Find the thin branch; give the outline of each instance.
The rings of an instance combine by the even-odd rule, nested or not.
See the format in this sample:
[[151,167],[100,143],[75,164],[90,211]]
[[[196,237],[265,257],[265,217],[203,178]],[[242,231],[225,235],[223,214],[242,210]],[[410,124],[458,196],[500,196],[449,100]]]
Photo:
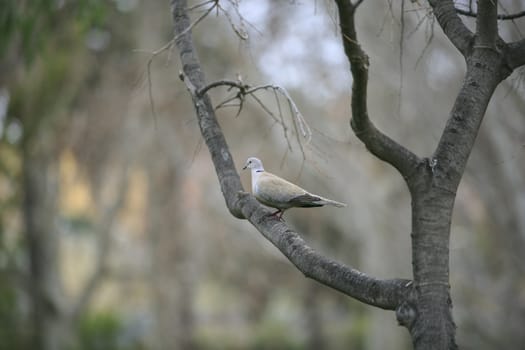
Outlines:
[[[520,12],[509,14],[498,14],[497,17],[498,20],[512,20],[517,19],[523,17],[525,17],[525,10]],[[455,8],[456,12],[461,15],[463,15],[469,17],[478,17],[478,13],[474,12],[472,9],[467,10],[458,8]]]
[[[310,128],[306,122],[304,117],[286,89],[280,86],[270,84],[252,87],[239,81],[221,80],[209,84],[195,93],[199,96],[202,96],[210,90],[210,89],[222,86],[236,87],[239,91],[238,94],[233,97],[226,100],[226,101],[230,102],[231,100],[238,99],[242,100],[244,96],[251,96],[258,102],[265,111],[275,119],[277,119],[273,113],[266,107],[262,101],[255,96],[255,92],[262,90],[272,90],[276,94],[278,93],[284,97],[288,103],[294,127],[297,135],[302,135],[302,136],[307,144],[311,141],[312,133]],[[281,113],[280,104],[278,103],[279,112]],[[220,106],[224,105],[225,101],[218,105]],[[301,142],[299,142],[300,147],[302,148]],[[304,157],[304,150],[302,150],[303,154]],[[286,124],[280,123],[284,126]]]
[[466,57],[471,50],[474,37],[474,35],[465,25],[459,17],[454,6],[454,2],[451,0],[429,0],[429,3],[433,9],[436,19],[444,32],[454,46]]
[[210,83],[198,91],[196,93],[198,97],[202,97],[205,94],[210,90],[217,87],[227,86],[239,89],[240,93],[245,94],[247,94],[244,92],[251,88],[250,87],[249,85],[243,84],[243,83],[239,81],[224,80],[221,80]]
[[252,95],[248,95],[253,98],[259,105],[274,121],[274,122],[279,123],[284,129],[285,125],[284,120],[280,121],[271,110],[266,106],[262,100],[257,97],[257,95],[251,94]]
[[234,2],[230,1],[237,15],[240,19],[241,23],[240,27],[234,24],[233,20],[228,11],[221,7],[217,1],[218,10],[222,11],[230,24],[230,25],[232,29],[238,37],[242,40],[248,40],[249,37],[247,32],[244,28],[244,19],[240,13],[238,8],[238,4]]
[[[278,110],[280,119],[281,121],[283,133],[285,138],[287,142],[288,148],[285,154],[287,154],[288,150],[292,151],[291,143],[288,137],[287,131],[288,129],[284,120],[284,115],[281,108],[281,104],[279,96],[275,90],[273,90],[274,96]],[[282,166],[283,162],[282,164],[281,162],[281,168]]]
[[183,31],[173,38],[170,41],[160,48],[152,52],[148,52],[143,50],[134,50],[134,52],[146,52],[150,54],[150,56],[147,62],[147,70],[148,92],[149,99],[151,112],[155,123],[155,128],[157,128],[157,116],[152,89],[151,68],[152,63],[155,58],[162,53],[172,48],[176,40],[181,36],[185,34],[189,31],[201,21],[212,11],[214,7],[218,6],[218,0],[209,0],[191,7],[190,9],[195,9],[213,2],[213,5],[209,8],[200,16]]
[[[523,37],[523,35],[518,24],[517,24],[515,19],[512,19],[510,20],[512,24],[513,25],[515,30],[516,30],[520,37]],[[509,15],[510,13],[506,7],[502,5],[500,1],[498,4],[498,6],[502,8],[502,9],[505,13],[505,14]],[[525,11],[523,11],[524,12],[525,14]],[[518,17],[517,19],[519,19]]]
[[430,13],[426,15],[429,17],[429,21],[430,23],[428,24],[426,33],[427,37],[427,41],[423,49],[417,59],[416,62],[415,66],[417,67],[430,46],[433,40],[434,36],[434,26],[435,20],[434,16]]
[[199,3],[191,7],[187,8],[187,12],[190,12],[194,10],[207,5],[208,4],[212,3],[216,3],[218,1],[214,0],[208,0],[201,3]]
[[155,123],[155,129],[157,126],[157,117],[154,100],[152,89],[151,68],[152,63],[155,57],[159,55],[165,51],[170,49],[173,45],[174,42],[173,39],[167,43],[160,48],[152,52],[147,51],[138,49],[132,51],[135,52],[142,52],[150,54],[150,56],[147,62],[146,68],[146,72],[148,85],[148,94],[150,105],[151,112]]
[[355,8],[348,1],[338,0],[336,2],[338,6],[340,19],[340,24],[343,40],[344,50],[349,61],[353,79],[351,108],[352,112],[351,126],[357,136],[375,156],[395,167],[405,179],[408,179],[413,172],[419,162],[419,158],[413,153],[381,132],[376,128],[368,117],[367,102],[368,69],[369,63],[368,58],[360,46],[357,39],[354,20]]

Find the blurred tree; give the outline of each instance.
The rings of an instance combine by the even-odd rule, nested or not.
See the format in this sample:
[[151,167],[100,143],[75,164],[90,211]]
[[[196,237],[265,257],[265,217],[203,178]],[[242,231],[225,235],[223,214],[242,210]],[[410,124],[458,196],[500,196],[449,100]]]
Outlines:
[[[300,236],[273,216],[250,196],[241,194],[242,186],[207,92],[213,87],[224,86],[239,88],[239,99],[249,93],[249,88],[238,81],[220,81],[207,86],[192,42],[191,28],[215,8],[223,10],[217,1],[203,2],[200,6],[209,6],[209,10],[191,25],[185,0],[172,0],[172,10],[175,27],[175,43],[179,50],[184,72],[181,77],[190,91],[203,137],[210,152],[228,209],[235,217],[248,220],[307,276],[368,304],[388,310],[395,310],[398,322],[409,329],[415,349],[456,349],[455,328],[451,313],[452,306],[449,281],[449,249],[450,229],[456,193],[486,110],[497,86],[516,69],[525,64],[525,39],[507,43],[499,37],[498,19],[516,18],[525,14],[498,15],[498,1],[480,0],[477,7],[469,6],[467,11],[456,9],[453,0],[428,1],[437,22],[448,39],[465,59],[467,70],[463,83],[435,151],[429,157],[421,158],[378,130],[368,118],[367,91],[369,61],[358,40],[355,27],[355,16],[362,1],[336,0],[343,44],[351,69],[353,80],[351,103],[352,113],[351,128],[372,154],[396,168],[405,180],[412,198],[412,247],[413,281],[397,279],[379,280],[320,255],[307,246]],[[472,32],[459,16],[458,12],[476,18],[475,28]],[[236,33],[242,37],[243,33],[237,28]]]
[[[60,153],[66,141],[63,132],[68,120],[65,111],[76,102],[89,71],[83,63],[88,49],[83,40],[90,29],[103,24],[106,12],[104,1],[86,0],[71,2],[59,2],[51,0],[27,1],[8,1],[3,3],[0,15],[0,85],[6,88],[10,100],[4,122],[2,143],[14,149],[20,162],[20,174],[15,195],[20,196],[23,218],[24,244],[28,262],[27,271],[18,271],[27,281],[26,289],[31,305],[29,331],[32,349],[62,349],[67,336],[68,318],[71,314],[67,312],[59,272],[59,240],[57,222],[58,214],[57,210],[59,189],[58,162]],[[80,304],[86,300],[82,295]]]
[[[170,150],[171,137],[161,137],[157,140],[164,140],[168,145],[153,142],[157,149],[153,153],[170,155],[164,160],[159,162],[157,158],[149,160],[147,164],[149,185],[148,212],[148,228],[151,245],[152,267],[151,280],[158,336],[154,345],[159,349],[195,349],[195,323],[193,310],[195,290],[195,269],[191,257],[191,239],[189,235],[190,230],[184,228],[184,222],[181,218],[182,209],[180,175],[171,162],[175,155],[169,154]],[[175,129],[163,125],[158,131],[170,132],[174,133]],[[177,148],[172,148],[171,152],[178,153]]]

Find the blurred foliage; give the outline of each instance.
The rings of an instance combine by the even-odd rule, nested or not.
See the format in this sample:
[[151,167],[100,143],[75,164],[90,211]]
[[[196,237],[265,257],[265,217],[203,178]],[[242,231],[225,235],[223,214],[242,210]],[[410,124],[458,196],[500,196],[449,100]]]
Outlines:
[[272,349],[281,350],[295,350],[304,349],[304,344],[299,340],[294,338],[289,329],[289,324],[274,321],[272,322],[264,322],[258,327],[256,333],[252,338],[249,348],[255,350],[268,350]]
[[[17,349],[26,349],[28,344],[25,344],[25,334],[21,333],[24,327],[21,327],[23,322],[20,312],[17,307],[17,297],[15,288],[10,282],[5,272],[0,270],[0,350]],[[0,250],[0,258],[4,258],[2,251]]]
[[196,338],[197,349],[206,350],[220,350],[224,349],[233,350],[239,350],[243,349],[248,350],[297,350],[305,348],[304,340],[298,339],[290,330],[288,323],[275,320],[266,320],[257,326],[254,331],[240,327],[236,331],[223,330],[209,330],[199,333]]
[[[0,349],[28,349],[32,333],[33,320],[27,307],[32,304],[27,299],[31,294],[21,288],[18,281],[27,277],[27,242],[22,239],[23,224],[15,222],[21,218],[23,186],[22,165],[27,154],[24,150],[37,135],[40,140],[33,145],[40,148],[40,153],[49,156],[47,147],[53,149],[60,141],[58,136],[63,128],[57,122],[61,115],[60,111],[70,106],[82,85],[79,81],[85,70],[79,57],[88,52],[84,40],[90,28],[104,26],[110,2],[102,0],[59,1],[55,0],[4,0],[0,6],[0,87],[8,104],[6,114],[1,116],[0,129],[0,277]],[[80,332],[86,345],[80,349],[107,349],[116,331],[117,322],[109,317],[98,317],[84,321]],[[100,343],[103,347],[94,347]],[[47,148],[43,152],[42,145]]]
[[124,328],[122,323],[117,314],[109,311],[93,313],[85,315],[80,321],[78,327],[78,344],[71,350],[137,350],[141,348],[139,344],[125,344],[123,336],[124,334]]
[[72,30],[78,33],[82,33],[94,26],[103,26],[106,16],[107,1],[101,0],[79,0],[73,1],[39,0],[22,1],[18,0],[3,0],[0,12],[0,57],[4,56],[11,46],[15,46],[26,64],[31,63],[50,39],[60,31],[64,29],[62,25],[66,20],[75,24],[67,30]]
[[61,218],[60,223],[66,228],[66,232],[76,235],[90,234],[94,228],[94,224],[91,218],[85,215],[77,214],[79,215],[63,216]]
[[57,50],[53,48],[46,49],[40,56],[43,63],[39,66],[44,68],[28,72],[30,73],[34,72],[33,79],[23,82],[15,87],[12,93],[12,97],[9,109],[9,117],[20,118],[23,126],[23,134],[22,143],[29,142],[42,126],[43,122],[50,123],[57,118],[49,118],[57,115],[52,111],[61,106],[64,99],[69,94],[66,89],[68,80],[71,78],[71,70],[74,64],[72,53],[70,50]]

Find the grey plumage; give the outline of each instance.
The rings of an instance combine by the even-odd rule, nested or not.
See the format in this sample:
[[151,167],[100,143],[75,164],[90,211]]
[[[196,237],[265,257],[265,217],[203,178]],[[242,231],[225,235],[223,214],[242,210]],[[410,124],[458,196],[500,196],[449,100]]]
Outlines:
[[310,193],[298,186],[273,174],[264,171],[262,163],[258,158],[249,157],[243,169],[251,168],[252,192],[258,201],[270,207],[278,209],[275,214],[279,214],[280,218],[285,210],[294,207],[320,207],[325,205],[329,205],[337,207],[345,207],[346,204],[332,200]]

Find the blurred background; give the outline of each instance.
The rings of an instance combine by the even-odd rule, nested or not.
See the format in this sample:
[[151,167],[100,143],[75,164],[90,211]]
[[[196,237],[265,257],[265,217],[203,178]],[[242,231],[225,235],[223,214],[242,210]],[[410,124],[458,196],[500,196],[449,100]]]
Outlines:
[[[113,0],[2,0],[0,16],[0,349],[107,349],[410,349],[409,332],[397,325],[394,313],[369,307],[307,279],[248,223],[233,218],[226,209],[207,149],[203,145],[189,95],[177,76],[181,67],[176,50],[168,50],[151,57],[173,37],[169,1]],[[309,141],[297,136],[287,102],[270,91],[259,91],[258,100],[247,99],[240,114],[232,103],[217,112],[239,171],[248,156],[258,156],[268,169],[318,194],[348,203],[348,208],[294,209],[284,216],[316,250],[378,278],[411,278],[410,227],[410,198],[398,172],[370,155],[349,128],[351,75],[339,41],[336,7],[330,1],[222,1],[193,29],[194,39],[208,81],[239,78],[251,85],[275,84],[287,89],[313,133]],[[522,69],[501,84],[492,100],[458,193],[451,236],[451,283],[458,342],[462,349],[520,349],[525,342],[525,98]],[[466,65],[435,23],[425,2],[365,1],[358,13],[358,37],[370,57],[369,114],[378,127],[422,157],[432,155],[462,81]],[[524,39],[525,19],[499,23],[504,40]],[[500,13],[524,11],[524,4],[518,0],[501,1]],[[215,106],[236,92],[221,87],[210,92]],[[193,21],[205,13],[214,3],[205,1],[191,12]],[[241,172],[244,187],[250,189],[249,173]]]

